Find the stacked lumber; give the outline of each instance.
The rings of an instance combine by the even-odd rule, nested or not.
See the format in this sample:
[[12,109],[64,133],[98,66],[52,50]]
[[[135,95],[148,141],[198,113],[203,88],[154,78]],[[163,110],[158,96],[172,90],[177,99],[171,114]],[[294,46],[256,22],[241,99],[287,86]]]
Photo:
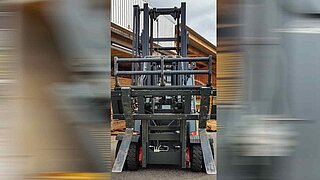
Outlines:
[[206,126],[206,130],[209,131],[217,131],[217,121],[214,119],[210,119],[212,120],[208,120]]
[[125,130],[126,126],[125,120],[111,120],[111,130],[112,134],[116,133],[120,131],[121,132]]
[[243,83],[241,77],[242,79],[243,65],[242,58],[240,54],[235,52],[222,52],[218,54],[217,69],[217,104],[219,105],[234,104],[238,104],[239,102],[242,98],[242,89]]
[[[120,85],[123,86],[130,86],[131,84],[131,78],[119,77],[118,77]],[[115,83],[115,79],[114,76],[111,76],[111,87],[113,88]]]
[[[117,120],[113,119],[113,117],[111,114],[111,130],[112,134],[114,134],[114,132],[120,131],[124,131],[126,127],[125,120]],[[112,115],[113,114],[112,109],[111,107],[111,113]]]

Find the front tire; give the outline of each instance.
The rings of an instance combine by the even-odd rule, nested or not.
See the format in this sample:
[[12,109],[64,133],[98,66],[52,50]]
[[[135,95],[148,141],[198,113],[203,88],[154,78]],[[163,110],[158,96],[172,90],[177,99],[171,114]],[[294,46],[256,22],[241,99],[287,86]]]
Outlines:
[[202,171],[203,167],[203,158],[201,146],[200,144],[195,144],[191,146],[190,158],[191,166],[191,171],[198,172]]
[[133,143],[133,141],[130,145],[127,156],[126,160],[127,168],[127,169],[131,171],[135,171],[139,169],[140,165],[139,158],[139,154],[140,148],[139,143]]

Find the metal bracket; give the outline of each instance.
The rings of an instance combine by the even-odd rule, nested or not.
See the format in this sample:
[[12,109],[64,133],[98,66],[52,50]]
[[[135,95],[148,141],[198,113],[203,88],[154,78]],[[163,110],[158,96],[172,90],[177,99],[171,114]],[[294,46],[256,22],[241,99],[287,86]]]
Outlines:
[[209,117],[208,115],[209,111],[210,97],[210,91],[211,91],[210,87],[202,87],[201,90],[201,94],[200,109],[199,124],[199,128],[206,128],[206,121],[207,121]]
[[202,152],[205,166],[206,172],[208,174],[216,174],[217,172],[213,156],[209,140],[208,136],[206,132],[206,129],[199,129],[201,145]]
[[126,127],[131,128],[134,126],[134,121],[132,115],[131,101],[130,88],[126,87],[122,87],[121,90],[121,97],[124,113],[126,123]]
[[133,133],[133,128],[126,128],[125,134],[121,143],[117,156],[115,160],[115,162],[112,169],[112,172],[122,172],[128,152],[130,145]]

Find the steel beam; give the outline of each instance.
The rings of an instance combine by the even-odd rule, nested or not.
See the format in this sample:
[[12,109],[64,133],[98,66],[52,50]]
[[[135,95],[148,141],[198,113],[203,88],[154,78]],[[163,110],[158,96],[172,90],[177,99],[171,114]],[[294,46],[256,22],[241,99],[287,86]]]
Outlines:
[[183,2],[181,4],[181,56],[186,57],[187,57],[187,38],[189,37],[187,37],[186,20],[186,4],[187,3]]
[[[209,70],[177,70],[173,71],[163,71],[164,75],[175,75],[192,74],[208,74],[209,72]],[[117,75],[161,75],[161,71],[160,70],[154,71],[148,70],[150,71],[119,71],[118,70]]]
[[[148,149],[148,145],[149,137],[148,139],[149,129],[149,120],[144,120],[146,121],[141,121],[141,125],[142,127],[141,131],[142,135],[142,167],[145,168],[146,168],[147,164]],[[145,113],[144,102],[145,104],[145,99],[143,95],[139,95],[138,98],[138,110],[139,114],[143,114]]]
[[197,114],[164,114],[166,113],[162,114],[158,113],[160,114],[135,114],[133,115],[134,119],[141,119],[142,121],[151,119],[154,120],[160,120],[158,121],[165,120],[179,120],[183,121],[184,120],[188,120],[199,119],[199,115]]

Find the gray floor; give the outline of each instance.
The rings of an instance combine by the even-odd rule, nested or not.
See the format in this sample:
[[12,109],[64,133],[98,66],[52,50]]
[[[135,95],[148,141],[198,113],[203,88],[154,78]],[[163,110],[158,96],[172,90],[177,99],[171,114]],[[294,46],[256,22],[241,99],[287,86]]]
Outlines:
[[[146,169],[141,169],[137,171],[124,171],[121,173],[112,173],[112,179],[126,180],[137,179],[135,180],[165,179],[175,180],[180,179],[191,179],[196,180],[194,179],[209,180],[214,180],[216,179],[216,175],[208,175],[204,172],[200,173],[191,172],[190,170],[181,170],[180,168],[168,166],[162,166],[158,165],[160,166],[151,166]],[[117,141],[115,140],[115,136],[112,136],[111,144],[112,162],[113,160],[114,162],[116,145]],[[216,138],[216,133],[211,133],[214,137],[215,140]],[[215,153],[214,153],[216,156],[216,143],[215,146]]]

